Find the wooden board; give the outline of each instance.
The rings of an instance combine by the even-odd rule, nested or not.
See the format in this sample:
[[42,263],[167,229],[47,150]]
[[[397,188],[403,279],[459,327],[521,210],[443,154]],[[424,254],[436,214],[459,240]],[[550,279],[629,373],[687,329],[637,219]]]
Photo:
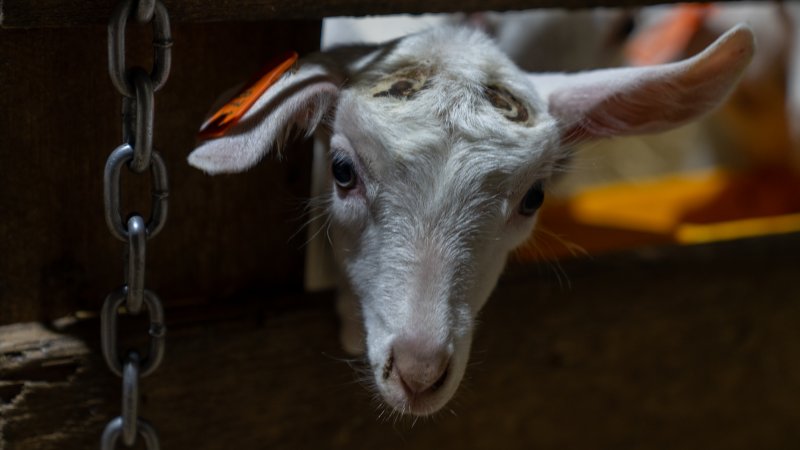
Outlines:
[[[80,309],[98,310],[106,294],[123,282],[123,244],[111,236],[104,222],[102,192],[103,168],[109,153],[121,143],[121,98],[108,77],[105,26],[70,29],[0,30],[0,253],[0,324],[52,319]],[[230,88],[249,79],[272,54],[290,46],[304,54],[319,47],[320,23],[313,22],[274,22],[268,27],[258,24],[175,25],[172,72],[164,88],[155,95],[155,147],[165,158],[171,184],[169,216],[163,232],[148,243],[147,285],[169,302],[202,302],[267,285],[276,290],[300,290],[302,282],[304,233],[297,233],[305,220],[303,209],[309,195],[311,144],[299,142],[284,151],[283,162],[271,157],[250,172],[237,176],[209,177],[186,164],[186,157],[196,144],[195,133],[215,99]],[[150,194],[147,176],[137,178],[123,169],[123,209],[148,212]],[[145,28],[132,28],[127,38],[129,64],[149,65],[152,58],[151,37]]]
[[[165,449],[375,449],[488,449],[792,449],[800,446],[800,283],[800,234],[693,247],[656,249],[567,263],[558,277],[549,266],[515,266],[505,275],[483,314],[466,380],[450,409],[433,418],[416,421],[378,418],[381,409],[338,350],[331,295],[275,298],[237,298],[222,304],[168,309],[167,360],[158,372],[143,381],[142,415],[157,425]],[[119,410],[120,382],[106,369],[98,350],[98,320],[87,318],[48,329],[38,323],[0,327],[0,447],[9,450],[65,450],[95,448],[105,422]],[[140,335],[143,324],[130,323],[124,335]]]
[[[417,14],[423,13],[519,10],[537,8],[576,8],[606,6],[637,6],[678,2],[669,0],[473,0],[457,2],[446,0],[401,0],[376,2],[368,0],[303,1],[291,0],[229,0],[209,2],[202,0],[165,0],[171,19],[176,22],[242,21],[288,19],[317,19],[329,16],[357,16],[404,13]],[[0,0],[0,27],[64,27],[106,24],[116,2],[100,0]]]

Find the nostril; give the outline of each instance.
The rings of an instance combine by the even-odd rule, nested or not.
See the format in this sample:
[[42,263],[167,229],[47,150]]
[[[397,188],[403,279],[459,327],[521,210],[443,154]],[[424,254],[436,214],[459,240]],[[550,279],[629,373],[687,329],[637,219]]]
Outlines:
[[382,376],[383,380],[388,380],[392,372],[394,365],[394,355],[390,355],[389,359],[388,359],[383,368],[382,372]]
[[448,365],[445,369],[440,377],[434,383],[430,388],[431,391],[434,392],[441,388],[445,383],[447,379],[449,372],[449,363]]

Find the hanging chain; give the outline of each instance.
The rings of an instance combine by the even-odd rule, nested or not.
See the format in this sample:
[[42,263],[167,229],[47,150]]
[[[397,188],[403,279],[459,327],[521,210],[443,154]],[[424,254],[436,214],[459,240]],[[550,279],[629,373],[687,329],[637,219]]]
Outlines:
[[[159,153],[153,149],[154,93],[163,86],[170,72],[172,43],[168,12],[160,0],[121,0],[113,12],[108,29],[109,74],[114,85],[123,96],[123,144],[115,149],[107,160],[104,173],[104,200],[106,221],[113,236],[127,244],[125,251],[125,284],[110,293],[105,300],[101,313],[101,340],[103,355],[111,371],[122,378],[122,413],[108,423],[101,437],[101,450],[114,450],[120,437],[124,446],[133,447],[140,435],[147,449],[156,450],[160,448],[157,432],[153,426],[138,416],[139,380],[155,371],[163,359],[166,333],[162,303],[156,294],[145,288],[146,242],[161,232],[167,217],[168,180],[165,164]],[[123,166],[137,175],[149,170],[152,177],[151,195],[152,199],[151,215],[147,222],[137,213],[131,213],[125,221],[120,205],[121,170]],[[153,23],[154,63],[150,73],[139,67],[127,68],[125,58],[125,29],[129,17],[140,23]],[[119,354],[117,325],[121,306],[129,315],[138,315],[145,306],[149,319],[149,349],[145,356],[134,350]]]

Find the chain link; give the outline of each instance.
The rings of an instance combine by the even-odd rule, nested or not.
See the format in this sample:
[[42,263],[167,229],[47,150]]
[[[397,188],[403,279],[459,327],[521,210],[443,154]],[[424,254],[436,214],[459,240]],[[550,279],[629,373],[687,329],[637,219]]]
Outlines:
[[[121,377],[125,360],[119,357],[117,333],[117,326],[120,306],[125,302],[128,296],[128,288],[126,284],[110,293],[104,303],[101,313],[101,340],[103,355],[111,371]],[[157,369],[163,358],[165,347],[165,338],[166,330],[162,305],[160,300],[152,291],[144,289],[143,299],[149,315],[150,325],[148,332],[150,342],[149,347],[149,353],[141,360],[141,377],[147,376]]]
[[140,0],[137,2],[136,19],[140,23],[145,23],[151,21],[154,13],[155,4],[155,0]]
[[[134,116],[135,128],[133,135],[127,130],[128,140],[123,135],[123,141],[131,143],[134,147],[134,154],[128,168],[137,173],[141,173],[149,167],[152,150],[154,114],[154,91],[153,84],[145,70],[139,67],[133,67],[131,71],[131,76],[135,90],[135,104],[131,104],[131,100],[125,100],[131,107],[135,106]],[[130,120],[130,114],[125,119]]]
[[[109,74],[114,85],[123,96],[123,143],[109,155],[104,172],[104,196],[105,218],[111,234],[127,244],[125,248],[125,284],[111,292],[106,298],[101,311],[101,343],[104,358],[111,371],[122,378],[122,403],[121,414],[110,421],[102,433],[100,450],[114,450],[120,437],[124,446],[133,447],[140,435],[147,449],[160,450],[159,438],[154,427],[138,416],[139,390],[139,379],[149,375],[159,367],[164,355],[166,330],[162,303],[155,293],[145,288],[146,242],[157,235],[164,226],[168,210],[168,177],[163,158],[153,148],[154,108],[154,93],[164,85],[170,71],[172,38],[167,10],[160,0],[121,0],[113,12],[108,29]],[[141,174],[149,169],[152,178],[150,219],[146,222],[140,214],[133,213],[123,220],[123,212],[120,206],[121,170],[124,165],[134,174]],[[154,62],[150,73],[139,67],[126,68],[125,55],[125,29],[129,17],[140,23],[152,22],[153,30]],[[149,350],[143,356],[138,351],[128,351],[121,358],[118,347],[118,318],[123,308],[130,315],[140,314],[144,305],[149,317]]]
[[[127,242],[129,233],[123,223],[123,216],[120,206],[120,177],[122,167],[133,160],[135,152],[131,145],[126,143],[116,148],[111,154],[107,160],[104,173],[104,201],[106,222],[112,234],[121,241]],[[146,232],[148,240],[155,237],[165,225],[168,209],[168,178],[165,163],[158,152],[154,151],[150,157],[153,186],[151,216],[146,225]]]
[[[116,417],[110,421],[104,430],[101,439],[101,450],[113,450],[122,432],[123,424],[123,417]],[[139,418],[136,422],[137,435],[142,436],[145,446],[148,450],[160,450],[160,445],[157,433],[154,427],[148,422]]]
[[127,357],[123,371],[122,400],[122,438],[123,444],[129,447],[134,445],[137,433],[137,428],[139,389],[139,358],[137,353],[132,351]]
[[145,272],[146,256],[146,229],[143,218],[138,215],[133,215],[128,221],[128,231],[129,245],[127,250],[126,273],[125,281],[127,286],[126,305],[127,310],[132,314],[139,314],[144,297]]
[[[112,14],[108,29],[109,74],[114,85],[121,94],[128,97],[135,97],[135,92],[126,69],[125,54],[125,30],[128,19],[139,11],[135,0],[121,0]],[[160,0],[140,0],[146,3],[153,3],[153,12],[152,19],[154,39],[152,43],[155,51],[154,60],[150,75],[154,91],[158,91],[162,87],[169,75],[171,64],[171,51],[172,41],[169,18],[166,8]]]

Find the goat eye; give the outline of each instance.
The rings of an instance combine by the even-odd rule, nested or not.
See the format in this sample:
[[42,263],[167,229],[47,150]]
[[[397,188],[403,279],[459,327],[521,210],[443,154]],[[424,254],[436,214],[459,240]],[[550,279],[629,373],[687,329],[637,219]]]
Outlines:
[[357,180],[352,162],[346,158],[336,157],[332,163],[332,172],[335,182],[340,188],[347,189],[353,188],[355,185]]
[[543,187],[541,182],[536,182],[527,192],[520,204],[519,213],[525,216],[531,216],[542,206],[544,199],[544,194]]

